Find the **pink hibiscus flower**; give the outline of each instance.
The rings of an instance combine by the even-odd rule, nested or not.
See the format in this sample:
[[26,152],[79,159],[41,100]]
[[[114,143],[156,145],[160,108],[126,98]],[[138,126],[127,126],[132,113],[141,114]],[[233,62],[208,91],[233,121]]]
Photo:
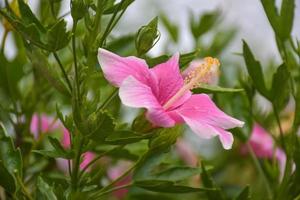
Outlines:
[[[32,117],[30,126],[30,130],[32,134],[33,134],[35,139],[37,139],[41,136],[39,134],[43,133],[47,133],[57,131],[59,131],[63,133],[62,139],[61,140],[63,147],[68,148],[70,147],[69,131],[66,129],[60,121],[48,116],[44,114],[39,115],[35,113]],[[86,152],[83,156],[83,160],[81,164],[80,163],[80,168],[82,169],[95,157],[94,153],[90,152]],[[64,171],[67,171],[68,164],[66,159],[57,159],[57,163],[59,168]]]
[[177,124],[186,123],[196,134],[202,138],[211,138],[218,135],[220,140],[225,149],[230,149],[233,142],[233,137],[231,133],[225,130],[237,127],[242,127],[244,123],[227,115],[219,109],[213,102],[207,94],[192,94],[190,90],[195,87],[208,77],[214,67],[219,65],[218,59],[206,58],[203,63],[188,73],[181,75],[179,67],[179,54],[176,54],[166,62],[149,69],[145,61],[136,57],[121,57],[106,50],[100,48],[98,52],[98,59],[104,75],[109,82],[116,87],[120,87],[119,92],[120,99],[124,105],[136,108],[147,108],[146,117],[154,126],[163,127],[171,127]]
[[[257,123],[255,123],[255,124],[252,131],[251,136],[249,140],[249,143],[257,157],[262,158],[266,158],[271,159],[274,157],[278,160],[280,171],[282,176],[284,171],[286,162],[286,156],[283,150],[275,146],[273,139],[270,135],[262,126]],[[248,149],[246,146],[242,146],[241,151],[242,154],[248,153]]]

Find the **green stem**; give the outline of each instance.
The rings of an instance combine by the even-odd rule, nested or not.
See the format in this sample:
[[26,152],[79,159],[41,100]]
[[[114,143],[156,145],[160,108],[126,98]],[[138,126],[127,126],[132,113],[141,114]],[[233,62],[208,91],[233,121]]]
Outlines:
[[81,151],[84,141],[82,140],[81,140],[79,145],[77,151],[74,163],[73,168],[71,179],[71,182],[72,190],[75,191],[77,190],[78,182],[78,176],[79,178],[78,174],[80,166]]
[[72,92],[72,86],[65,70],[56,52],[53,52],[53,54],[62,72],[64,77],[71,92]]
[[117,14],[122,6],[122,4],[126,1],[122,0],[117,9],[114,13],[109,22],[103,34],[99,43],[99,46],[102,47],[105,40],[108,35],[112,29],[110,28],[114,26],[114,21],[117,15]]
[[282,147],[286,153],[286,147],[284,138],[283,131],[280,120],[278,111],[275,105],[273,105],[273,109],[277,124],[279,129],[280,135],[280,139]]
[[30,194],[23,182],[17,174],[16,177],[17,181],[21,187],[22,191],[22,192],[26,198],[27,197],[29,200],[33,200],[33,199]]
[[253,161],[256,168],[262,177],[265,184],[266,189],[267,193],[269,199],[272,199],[272,195],[271,186],[270,186],[268,181],[260,164],[250,144],[249,143],[248,141],[246,144],[246,145],[250,153],[250,155]]
[[72,36],[72,42],[73,56],[74,60],[75,76],[75,83],[77,91],[77,96],[79,101],[80,99],[80,90],[79,85],[78,68],[77,62],[76,49],[76,42],[75,37],[77,25],[77,21],[75,20],[73,21]]
[[108,106],[118,93],[118,89],[114,89],[113,91],[109,96],[103,103],[100,107],[99,105],[99,108],[95,111],[98,112]]
[[3,37],[1,43],[1,53],[4,53],[4,50],[6,41],[8,34],[9,31],[5,29]]

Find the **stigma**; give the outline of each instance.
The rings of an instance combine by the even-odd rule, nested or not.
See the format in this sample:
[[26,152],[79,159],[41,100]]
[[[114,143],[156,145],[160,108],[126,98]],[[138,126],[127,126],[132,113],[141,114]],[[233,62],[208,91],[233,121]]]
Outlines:
[[181,97],[188,91],[201,86],[201,84],[205,83],[209,83],[213,76],[218,72],[220,64],[219,60],[215,58],[209,57],[205,57],[203,62],[201,63],[191,71],[188,73],[184,80],[184,84],[183,87],[179,89],[179,91],[164,104],[163,107],[165,110],[171,107],[175,102],[177,100]]

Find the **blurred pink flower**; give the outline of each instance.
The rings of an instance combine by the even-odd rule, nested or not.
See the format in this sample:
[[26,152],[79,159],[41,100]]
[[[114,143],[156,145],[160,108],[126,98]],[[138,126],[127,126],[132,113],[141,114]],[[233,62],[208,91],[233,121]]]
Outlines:
[[[257,157],[261,158],[265,158],[272,159],[274,156],[278,161],[281,174],[282,176],[284,171],[286,162],[286,156],[283,150],[275,146],[273,139],[269,133],[260,125],[257,123],[255,123],[250,138],[249,143]],[[242,146],[241,149],[241,153],[243,154],[248,153],[249,150],[248,150],[247,146]]]
[[52,132],[58,129],[60,125],[59,121],[58,121],[51,117],[47,116],[43,114],[39,115],[40,114],[34,114],[32,117],[30,126],[30,130],[32,134],[33,134],[35,139],[38,139],[40,135],[38,134],[43,133]]
[[[48,116],[44,114],[38,115],[40,114],[34,114],[32,117],[30,126],[30,130],[32,134],[33,134],[35,139],[38,139],[40,137],[39,133],[46,133],[51,132],[58,131],[63,133],[61,141],[63,147],[68,148],[70,147],[70,143],[69,132],[63,125],[60,121]],[[91,161],[92,161],[95,156],[93,152],[87,152],[83,154],[83,160],[81,164],[80,163],[80,168],[82,169]],[[68,163],[66,159],[57,159],[57,163],[59,168],[64,171],[67,171],[68,165]]]
[[183,139],[178,139],[175,145],[176,146],[176,150],[181,159],[188,165],[195,167],[197,166],[198,162],[198,157],[196,153],[195,153],[191,147],[192,146]]
[[204,59],[204,63],[182,76],[179,67],[179,54],[176,54],[166,62],[158,65],[153,68],[149,69],[145,61],[136,57],[121,57],[111,52],[100,48],[98,54],[98,59],[106,79],[113,85],[120,88],[118,93],[123,104],[131,107],[147,109],[146,117],[154,126],[165,127],[170,127],[185,122],[199,137],[208,139],[218,135],[222,144],[225,149],[230,149],[233,142],[233,137],[231,133],[225,130],[237,127],[242,127],[244,123],[227,115],[217,107],[207,94],[197,94],[193,95],[190,90],[196,87],[208,77],[214,67],[219,66],[218,60],[209,57]]
[[[119,161],[116,165],[108,169],[107,174],[109,179],[112,181],[118,178],[119,177],[130,167],[131,163],[132,162],[124,161]],[[128,189],[125,188],[123,189],[118,190],[112,193],[118,199],[123,199],[126,195],[128,193]],[[131,175],[129,175],[127,176],[115,184],[115,186],[122,186],[128,184],[129,184],[132,179]]]

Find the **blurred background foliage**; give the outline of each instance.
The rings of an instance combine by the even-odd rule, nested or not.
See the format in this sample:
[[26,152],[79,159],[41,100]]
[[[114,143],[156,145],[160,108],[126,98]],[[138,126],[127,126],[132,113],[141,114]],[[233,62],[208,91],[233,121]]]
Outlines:
[[[283,0],[279,2],[271,0],[251,1],[202,2],[189,0],[179,3],[175,1],[93,0],[75,0],[71,2],[62,0],[18,1],[2,1],[1,5],[2,38],[0,60],[0,118],[1,122],[0,147],[0,186],[0,198],[13,199],[77,199],[84,197],[91,199],[113,199],[118,197],[106,193],[110,188],[107,170],[123,159],[136,164],[132,176],[134,181],[124,199],[207,199],[211,200],[222,199],[300,199],[299,139],[296,135],[300,122],[300,64],[299,19],[299,2],[291,0]],[[129,109],[121,105],[114,88],[104,79],[97,61],[97,50],[99,46],[123,56],[134,55],[145,59],[150,66],[163,62],[176,52],[181,52],[180,65],[183,70],[193,60],[211,56],[219,58],[222,64],[218,87],[201,88],[201,92],[209,93],[220,108],[228,113],[246,122],[245,128],[232,130],[235,138],[234,148],[228,151],[222,150],[217,139],[200,141],[185,128],[179,127],[157,130],[150,134],[143,130],[147,125],[140,111]],[[242,155],[239,150],[249,138],[254,122],[262,124],[274,137],[277,145],[284,149],[288,157],[287,166],[283,179],[279,178],[279,169],[275,160],[259,159],[252,155]],[[71,133],[72,144],[70,149],[64,149],[59,142],[62,133],[57,130],[36,140],[30,130],[31,119],[36,112],[40,115],[46,114],[60,120]],[[56,165],[56,158],[76,159],[76,156],[88,151],[105,157],[97,161],[89,172],[73,174],[77,169],[73,169],[70,177]],[[199,160],[197,166],[188,166],[174,145],[178,136],[191,147]],[[242,88],[244,92],[234,92],[228,88]]]

